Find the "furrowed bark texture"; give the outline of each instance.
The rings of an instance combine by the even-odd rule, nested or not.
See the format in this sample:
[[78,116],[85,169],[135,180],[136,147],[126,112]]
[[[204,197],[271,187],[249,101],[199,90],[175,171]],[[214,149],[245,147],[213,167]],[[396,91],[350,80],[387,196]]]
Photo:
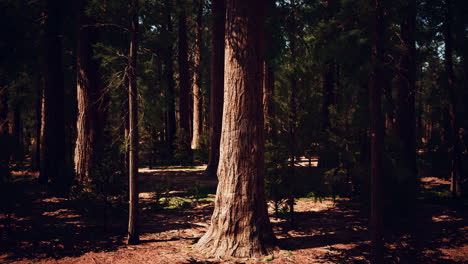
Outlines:
[[74,157],[76,180],[82,185],[87,185],[92,181],[91,176],[91,170],[93,165],[93,161],[96,161],[95,156],[98,151],[98,145],[102,139],[104,126],[103,127],[104,110],[100,103],[102,92],[101,78],[99,73],[98,62],[93,59],[93,49],[92,45],[97,41],[97,33],[95,28],[87,26],[91,21],[85,14],[84,9],[88,1],[84,0],[76,0],[77,16],[77,102],[78,108],[77,125],[77,134]]
[[193,97],[193,132],[191,144],[191,149],[200,149],[200,137],[202,133],[203,122],[202,111],[203,111],[202,106],[203,100],[202,93],[201,89],[202,79],[200,64],[201,60],[202,44],[202,16],[203,6],[201,1],[198,1],[198,6],[196,22],[196,35],[195,52],[193,60],[194,65],[194,71],[192,83]]
[[209,117],[209,127],[210,139],[209,160],[206,171],[206,175],[211,178],[215,178],[216,176],[219,159],[223,106],[224,78],[224,74],[225,44],[224,40],[225,28],[225,0],[212,0],[212,16],[213,20],[212,25],[212,36],[211,41],[213,50],[211,56],[211,73],[210,94]]
[[370,112],[370,128],[371,160],[371,208],[370,225],[371,247],[371,264],[384,264],[383,219],[383,167],[382,163],[383,157],[384,124],[381,107],[382,85],[383,71],[382,73],[383,61],[383,56],[382,39],[384,27],[383,20],[383,11],[381,5],[380,0],[372,0],[373,7],[372,56],[373,70],[372,70],[369,84]]
[[199,249],[213,256],[253,257],[267,254],[271,249],[274,237],[268,216],[264,190],[264,137],[262,99],[263,28],[264,22],[264,12],[263,1],[233,0],[227,0],[226,33],[225,86],[220,158],[218,170],[219,181],[215,203],[215,207],[209,230],[200,240],[197,245]]
[[130,144],[129,149],[129,210],[128,233],[128,244],[137,244],[139,241],[139,235],[137,223],[138,223],[139,204],[138,185],[138,118],[137,85],[136,81],[137,73],[136,69],[137,65],[138,35],[138,0],[133,0],[133,17],[131,23],[131,39],[129,60],[130,58],[129,83],[128,95],[129,97],[129,140]]

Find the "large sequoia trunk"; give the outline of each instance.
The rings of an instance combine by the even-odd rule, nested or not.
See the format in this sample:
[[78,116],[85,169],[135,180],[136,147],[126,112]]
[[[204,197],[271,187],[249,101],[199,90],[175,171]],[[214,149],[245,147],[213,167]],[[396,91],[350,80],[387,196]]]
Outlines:
[[66,194],[70,183],[69,167],[67,161],[65,147],[65,127],[64,104],[64,81],[62,57],[62,34],[60,29],[61,21],[60,16],[61,10],[61,1],[57,0],[47,0],[46,5],[45,34],[45,74],[44,109],[45,121],[43,125],[44,129],[44,141],[43,150],[44,168],[40,179],[45,183],[49,178],[53,189],[60,194]]
[[372,46],[372,62],[374,66],[371,73],[369,84],[369,94],[370,102],[369,106],[370,116],[370,133],[371,155],[371,208],[370,225],[371,247],[371,264],[384,264],[384,258],[383,223],[383,161],[384,122],[382,114],[382,105],[381,98],[382,94],[383,64],[383,58],[382,37],[384,34],[383,12],[380,0],[372,0],[373,10]]
[[264,137],[262,99],[263,28],[264,24],[264,10],[263,1],[235,0],[228,0],[227,5],[225,50],[226,54],[225,62],[226,68],[224,83],[225,87],[220,159],[218,170],[219,181],[215,203],[215,207],[210,228],[197,244],[198,248],[208,254],[219,257],[223,256],[250,257],[266,254],[270,251],[274,237],[268,216],[264,190]]
[[210,102],[209,111],[209,134],[210,138],[209,161],[206,171],[206,175],[211,178],[215,178],[218,166],[220,149],[220,143],[222,123],[223,98],[224,84],[224,62],[225,56],[224,52],[225,44],[224,40],[225,26],[225,0],[212,0],[212,35],[211,41],[212,45],[211,64]]
[[129,187],[129,210],[128,233],[128,244],[137,244],[139,241],[139,233],[137,227],[139,199],[138,188],[138,121],[137,86],[137,68],[138,32],[138,0],[133,0],[133,15],[131,23],[131,36],[129,60],[129,71],[128,75],[129,81],[128,95],[129,109]]
[[199,0],[197,4],[198,4],[197,16],[196,21],[196,37],[195,50],[194,54],[193,63],[194,71],[192,84],[193,96],[193,132],[191,146],[192,149],[200,149],[200,139],[202,132],[203,125],[202,108],[203,99],[202,94],[201,88],[202,80],[202,73],[201,75],[202,70],[200,66],[201,61],[202,47],[202,17],[203,5],[201,0]]
[[96,42],[97,33],[95,28],[87,26],[91,21],[85,14],[84,9],[88,1],[84,0],[76,0],[77,16],[77,102],[78,106],[77,129],[77,134],[74,157],[76,178],[81,185],[86,185],[91,182],[90,176],[93,164],[93,161],[97,161],[96,153],[99,152],[98,145],[102,139],[103,131],[103,120],[104,112],[99,100],[101,96],[102,85],[97,62],[93,58],[93,49],[92,45]]

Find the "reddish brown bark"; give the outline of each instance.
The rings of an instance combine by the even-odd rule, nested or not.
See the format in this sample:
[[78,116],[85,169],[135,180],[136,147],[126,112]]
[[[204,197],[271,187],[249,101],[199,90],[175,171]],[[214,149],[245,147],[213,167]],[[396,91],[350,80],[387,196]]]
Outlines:
[[264,190],[264,136],[262,102],[262,78],[263,44],[264,10],[263,1],[239,0],[227,0],[225,64],[226,68],[224,83],[226,88],[224,95],[223,123],[221,141],[221,149],[218,173],[219,181],[215,203],[215,207],[209,229],[196,245],[199,249],[213,256],[220,256],[251,257],[266,254],[270,251],[274,237],[268,216]]
[[131,36],[129,60],[129,70],[128,74],[129,82],[128,94],[129,110],[129,192],[129,210],[128,233],[127,244],[136,244],[139,242],[138,221],[139,204],[138,185],[138,142],[139,138],[138,131],[138,95],[136,77],[137,79],[137,61],[138,39],[138,0],[133,0],[131,28]]
[[197,1],[198,8],[197,12],[195,38],[195,44],[194,55],[193,59],[194,71],[192,83],[193,105],[193,121],[191,149],[200,149],[200,138],[202,133],[203,123],[202,111],[203,103],[202,90],[201,92],[202,77],[200,65],[201,61],[202,45],[203,38],[202,33],[202,17],[203,5],[201,0]]
[[74,158],[76,178],[77,182],[84,186],[90,183],[92,179],[90,174],[93,166],[93,162],[97,161],[96,152],[99,152],[98,145],[101,141],[103,136],[104,108],[101,104],[102,88],[101,79],[98,62],[93,59],[93,45],[97,40],[97,33],[95,28],[87,26],[92,22],[86,15],[84,10],[88,2],[87,0],[76,0],[77,20],[77,52],[76,56],[77,60],[77,97],[78,113],[76,126],[77,130]]
[[211,41],[212,45],[211,64],[211,73],[210,94],[209,117],[210,148],[209,153],[209,162],[205,173],[206,173],[208,177],[215,178],[219,161],[220,145],[222,122],[223,103],[224,81],[224,74],[225,44],[224,40],[225,28],[225,0],[212,0],[212,28]]

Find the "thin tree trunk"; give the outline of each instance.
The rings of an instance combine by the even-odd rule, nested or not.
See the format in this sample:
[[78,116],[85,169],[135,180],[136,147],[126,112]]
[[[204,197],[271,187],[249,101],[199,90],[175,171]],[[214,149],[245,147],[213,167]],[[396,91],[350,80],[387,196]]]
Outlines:
[[40,124],[41,122],[40,129],[41,127],[40,133],[40,137],[39,146],[40,150],[39,169],[39,180],[38,178],[39,183],[43,184],[47,183],[48,179],[46,174],[45,171],[46,162],[45,157],[45,124],[46,124],[45,117],[45,90],[46,92],[45,83],[45,78],[42,79],[41,88],[41,99],[40,97],[41,103],[41,117]]
[[46,5],[45,34],[45,85],[44,102],[45,108],[44,141],[43,157],[44,159],[44,170],[41,178],[44,183],[50,178],[52,187],[56,192],[62,195],[67,194],[71,180],[69,171],[70,167],[67,161],[65,147],[65,127],[64,104],[64,79],[62,57],[62,34],[60,28],[61,24],[61,8],[62,2],[58,0],[47,0]]
[[335,104],[334,82],[335,72],[335,64],[331,61],[327,61],[329,62],[325,63],[322,80],[323,78],[322,89],[323,96],[322,107],[322,131],[324,132],[330,128],[330,107]]
[[0,181],[3,185],[3,181],[7,179],[10,175],[9,168],[10,148],[9,150],[9,131],[8,126],[9,128],[8,111],[8,91],[7,86],[0,86],[0,142],[2,149],[0,152]]
[[131,27],[131,36],[129,60],[129,71],[128,75],[129,79],[129,87],[128,91],[129,103],[129,172],[129,210],[128,233],[127,244],[136,244],[139,242],[138,221],[139,207],[138,180],[138,103],[137,99],[138,95],[136,79],[137,77],[137,61],[138,39],[138,0],[133,0],[133,5]]
[[196,22],[196,39],[194,59],[193,58],[194,66],[194,71],[192,84],[193,96],[193,129],[191,147],[193,149],[200,149],[200,138],[202,133],[203,123],[202,109],[203,105],[203,100],[201,88],[202,80],[202,70],[200,67],[202,48],[202,43],[203,38],[202,33],[202,18],[203,4],[201,0],[198,1],[198,6]]
[[[291,21],[289,21],[289,36],[291,56],[291,62],[293,66],[292,74],[289,76],[290,88],[291,89],[289,101],[289,115],[288,119],[289,131],[289,140],[288,144],[290,157],[289,172],[287,176],[286,181],[287,188],[289,192],[288,202],[289,210],[289,224],[294,227],[294,209],[295,199],[294,195],[295,191],[295,169],[296,147],[296,134],[297,112],[296,98],[297,96],[297,76],[298,68],[297,70],[296,45],[296,30],[297,26],[293,16],[291,17]],[[295,3],[296,2],[292,1],[291,5],[295,7]]]
[[169,39],[167,49],[164,58],[166,80],[167,84],[166,99],[167,108],[166,117],[167,124],[166,129],[166,141],[169,153],[169,157],[172,158],[173,154],[174,143],[174,139],[176,132],[175,104],[175,83],[174,79],[173,58],[173,47],[172,43],[171,38],[173,32],[171,15],[172,9],[171,1],[166,0],[165,5],[166,18],[165,31]]
[[404,184],[412,194],[407,198],[413,201],[416,189],[416,176],[417,172],[416,161],[416,135],[415,98],[416,73],[415,56],[415,36],[416,4],[414,0],[409,0],[407,5],[402,11],[405,15],[404,20],[401,26],[402,50],[399,63],[400,74],[398,80],[398,90],[396,124],[397,132],[402,144],[400,165],[409,170],[408,181]]
[[41,142],[42,108],[42,96],[43,84],[43,80],[38,74],[36,92],[37,99],[36,97],[35,108],[35,128],[34,141],[35,141],[32,166],[32,170],[36,171],[40,171],[41,151],[41,146],[40,142]]
[[[189,91],[190,83],[188,63],[188,51],[187,34],[186,15],[184,10],[181,10],[178,19],[179,23],[178,34],[178,55],[179,77],[179,134],[182,138],[180,143],[182,144],[184,149],[190,149],[190,121],[189,123],[190,115],[189,103],[190,101],[190,93]],[[186,8],[182,6],[182,9]]]
[[262,102],[262,78],[263,44],[264,10],[263,1],[235,0],[227,0],[226,32],[225,85],[222,134],[221,141],[222,150],[220,154],[218,173],[219,181],[215,203],[215,207],[209,229],[197,244],[199,249],[213,256],[253,257],[266,254],[270,252],[274,237],[268,216],[264,190],[264,136]]
[[77,130],[74,158],[77,181],[83,186],[87,185],[92,181],[91,172],[93,166],[93,162],[98,162],[99,157],[95,155],[99,152],[98,145],[100,144],[103,134],[103,108],[99,101],[102,94],[102,88],[98,65],[97,61],[93,59],[93,45],[97,39],[97,33],[93,27],[86,26],[91,22],[89,17],[85,15],[85,8],[88,2],[87,0],[76,0],[77,20],[77,94],[78,114],[76,126]]
[[408,263],[415,263],[417,255],[420,251],[416,239],[416,231],[418,228],[418,215],[416,211],[417,177],[416,148],[416,124],[415,103],[416,81],[416,68],[415,55],[416,51],[415,42],[416,18],[416,0],[408,0],[401,11],[404,19],[401,25],[402,53],[400,54],[399,67],[400,72],[398,78],[398,90],[396,116],[396,131],[401,143],[400,156],[398,167],[405,168],[408,173],[402,182],[397,186],[402,192],[398,209],[408,216],[410,221],[408,226],[411,233],[410,242],[411,253],[408,257]]
[[383,196],[383,169],[382,161],[383,157],[384,125],[382,114],[382,109],[381,99],[382,93],[383,63],[382,36],[384,35],[383,12],[380,0],[372,0],[373,13],[372,44],[372,62],[374,66],[370,77],[369,88],[369,94],[370,102],[369,106],[370,116],[370,133],[371,155],[371,209],[370,224],[371,246],[371,264],[384,264],[384,258],[383,221]]
[[457,114],[457,93],[455,76],[453,68],[453,50],[452,27],[453,20],[452,0],[445,0],[445,15],[444,32],[445,52],[444,56],[445,62],[445,68],[447,76],[447,87],[449,98],[449,103],[448,110],[450,122],[449,121],[450,128],[451,154],[451,178],[450,191],[454,197],[458,197],[462,195],[461,184],[461,148],[459,131],[460,127]]
[[265,119],[267,130],[266,128],[267,133],[271,134],[274,138],[276,137],[272,133],[276,133],[275,118],[275,113],[274,96],[275,92],[274,90],[275,74],[272,68],[268,66],[266,62],[264,64],[264,72],[263,93],[264,91],[263,99],[264,121]]
[[211,56],[211,73],[210,94],[209,117],[210,148],[209,153],[209,161],[205,174],[211,178],[216,178],[216,174],[219,160],[221,131],[222,125],[223,102],[224,82],[224,70],[225,48],[224,36],[225,32],[225,0],[212,0],[212,28],[211,41],[213,50]]

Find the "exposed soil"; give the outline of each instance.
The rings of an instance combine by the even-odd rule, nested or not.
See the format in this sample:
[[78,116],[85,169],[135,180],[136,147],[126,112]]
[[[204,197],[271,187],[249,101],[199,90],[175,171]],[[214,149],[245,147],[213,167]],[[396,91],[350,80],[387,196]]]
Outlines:
[[[173,264],[218,263],[349,263],[367,263],[369,248],[366,207],[348,199],[328,200],[319,202],[309,199],[299,199],[296,205],[295,226],[291,227],[284,217],[276,218],[271,211],[271,221],[278,239],[279,250],[264,259],[219,259],[203,255],[192,247],[207,229],[213,208],[212,195],[180,208],[151,209],[154,199],[152,187],[164,184],[170,189],[165,191],[166,196],[186,198],[192,196],[194,189],[215,191],[216,180],[203,178],[203,168],[170,167],[155,170],[141,169],[141,197],[143,211],[141,221],[141,245],[125,246],[126,215],[111,214],[106,218],[98,218],[85,215],[72,200],[49,196],[45,189],[34,182],[35,175],[29,175],[15,185],[16,196],[10,222],[5,214],[0,215],[1,231],[0,263],[169,263]],[[418,224],[414,231],[417,235],[416,250],[422,263],[468,263],[468,225],[466,208],[444,197],[433,197],[421,201],[418,207]],[[387,238],[388,263],[407,263],[415,253],[407,249],[408,240],[407,229],[403,220],[387,228]],[[428,190],[448,189],[447,182],[436,178],[425,178],[421,181]]]

